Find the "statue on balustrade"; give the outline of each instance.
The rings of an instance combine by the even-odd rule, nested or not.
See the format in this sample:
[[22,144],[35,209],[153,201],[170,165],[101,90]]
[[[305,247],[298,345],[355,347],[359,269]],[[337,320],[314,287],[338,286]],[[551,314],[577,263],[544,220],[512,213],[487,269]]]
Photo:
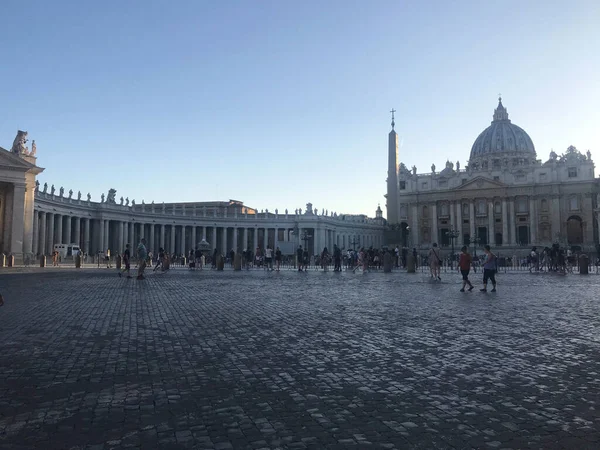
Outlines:
[[116,204],[116,192],[118,192],[114,189],[112,188],[108,190],[107,203],[112,204]]
[[34,156],[36,155],[37,149],[36,145],[35,140],[32,140],[32,148],[30,154],[30,156]]
[[456,163],[456,170],[459,171],[460,171],[460,163],[458,160]]
[[71,199],[73,194],[73,192],[71,188],[69,191],[69,197],[67,198]]
[[27,155],[28,150],[26,146],[28,132],[24,131],[18,130],[17,135],[14,140],[12,145],[11,152],[20,155]]
[[129,206],[129,199],[130,198],[126,197],[125,204],[127,206]]
[[288,210],[286,207],[285,212],[285,214],[288,215]]
[[105,195],[103,192],[101,195],[101,203],[105,203]]
[[436,168],[435,164],[432,164],[431,166],[431,170],[434,174],[436,169]]
[[89,192],[87,195],[87,202],[90,202],[91,200],[91,196]]
[[64,187],[61,186],[59,192],[59,196],[62,197],[64,196]]
[[51,195],[54,195],[55,193],[55,187],[52,183],[51,190]]
[[135,206],[135,201],[136,200],[132,199],[131,204],[132,207]]
[[77,200],[80,201],[81,199],[81,191],[78,191]]
[[46,181],[44,184],[43,191],[43,193],[47,193],[47,191],[48,185]]
[[35,192],[38,192],[39,190],[39,188],[40,184],[38,180],[36,180],[35,187]]
[[120,198],[120,205],[123,205],[124,203],[124,199],[122,195]]

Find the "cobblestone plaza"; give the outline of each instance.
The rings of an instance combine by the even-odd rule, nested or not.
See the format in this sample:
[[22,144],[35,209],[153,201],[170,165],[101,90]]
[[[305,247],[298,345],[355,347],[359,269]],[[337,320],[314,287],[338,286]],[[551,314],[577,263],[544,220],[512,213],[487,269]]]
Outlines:
[[69,448],[79,449],[144,448],[253,449],[298,448],[330,449],[365,448],[600,448],[600,357],[600,304],[597,297],[600,281],[598,275],[499,274],[498,294],[460,293],[460,276],[445,274],[441,283],[433,283],[423,274],[284,272],[189,271],[182,269],[148,276],[145,281],[118,279],[114,270],[35,270],[0,274],[5,304],[0,310],[0,448]]

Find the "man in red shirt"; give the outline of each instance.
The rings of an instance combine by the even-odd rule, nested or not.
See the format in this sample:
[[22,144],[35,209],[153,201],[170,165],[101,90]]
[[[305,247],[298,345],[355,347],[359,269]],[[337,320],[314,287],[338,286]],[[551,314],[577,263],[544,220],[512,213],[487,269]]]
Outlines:
[[462,288],[459,292],[465,292],[466,285],[469,285],[469,291],[472,291],[474,287],[469,280],[468,277],[472,263],[472,258],[468,251],[467,245],[461,248],[462,253],[460,254],[459,265],[463,280],[462,283]]

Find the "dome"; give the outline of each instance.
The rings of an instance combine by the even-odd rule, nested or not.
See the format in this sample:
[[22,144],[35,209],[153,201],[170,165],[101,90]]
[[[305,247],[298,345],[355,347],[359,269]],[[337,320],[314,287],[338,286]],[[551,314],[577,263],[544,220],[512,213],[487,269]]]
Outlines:
[[472,147],[470,155],[470,159],[499,155],[505,156],[510,155],[526,156],[535,158],[536,154],[533,142],[527,133],[521,128],[511,123],[506,109],[499,98],[498,107],[494,110],[493,120],[490,126],[483,131],[476,139]]

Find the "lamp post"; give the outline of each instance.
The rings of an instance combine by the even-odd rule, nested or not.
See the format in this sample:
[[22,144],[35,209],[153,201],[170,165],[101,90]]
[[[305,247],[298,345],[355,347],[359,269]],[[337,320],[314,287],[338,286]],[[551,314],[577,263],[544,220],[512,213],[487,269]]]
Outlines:
[[406,247],[409,248],[410,248],[410,230],[411,230],[410,226],[406,226],[405,231],[406,229]]
[[357,244],[359,244],[359,241],[356,240],[356,237],[353,237],[353,241],[348,243],[353,245],[353,250],[355,253],[356,245]]
[[301,239],[304,243],[305,246],[304,247],[307,252],[308,250],[308,243],[309,241],[312,237],[312,235],[308,234],[309,233],[305,230]]
[[452,228],[444,234],[450,238],[451,242],[451,250],[450,267],[451,271],[453,269],[454,253],[454,240],[460,235],[459,231]]

